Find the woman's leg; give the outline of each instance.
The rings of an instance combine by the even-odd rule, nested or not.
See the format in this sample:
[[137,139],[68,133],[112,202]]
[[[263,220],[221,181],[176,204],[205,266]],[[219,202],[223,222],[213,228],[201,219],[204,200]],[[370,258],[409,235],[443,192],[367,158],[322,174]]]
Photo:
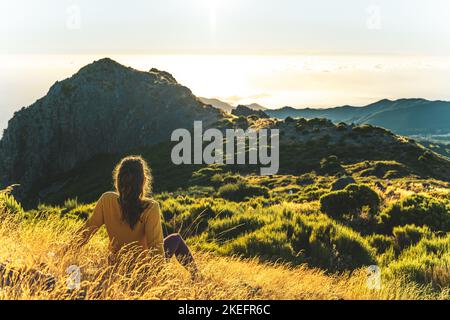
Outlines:
[[172,234],[164,239],[164,248],[167,260],[171,258],[175,255],[178,261],[192,273],[197,274],[197,267],[194,258],[187,245],[183,239],[179,234]]

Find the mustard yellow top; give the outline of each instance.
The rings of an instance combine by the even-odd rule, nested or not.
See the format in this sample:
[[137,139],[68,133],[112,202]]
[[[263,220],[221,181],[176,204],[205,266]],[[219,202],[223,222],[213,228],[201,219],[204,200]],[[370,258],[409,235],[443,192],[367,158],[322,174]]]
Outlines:
[[148,207],[142,214],[134,229],[131,229],[129,225],[123,220],[118,194],[111,192],[107,192],[101,196],[94,210],[93,214],[87,222],[87,228],[97,229],[105,224],[110,241],[110,249],[112,253],[116,253],[125,245],[135,243],[142,246],[145,249],[149,249],[164,257],[163,236],[159,203],[153,200],[149,200],[150,203]]

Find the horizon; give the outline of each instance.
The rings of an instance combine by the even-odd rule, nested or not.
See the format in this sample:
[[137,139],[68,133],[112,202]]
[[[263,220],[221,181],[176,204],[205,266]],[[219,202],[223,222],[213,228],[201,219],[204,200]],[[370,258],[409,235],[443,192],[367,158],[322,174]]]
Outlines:
[[148,70],[153,67],[169,72],[183,85],[191,89],[195,96],[218,99],[233,105],[257,103],[271,110],[288,106],[298,108],[323,108],[347,105],[364,106],[383,99],[419,98],[450,101],[447,85],[450,72],[450,2],[443,0],[433,0],[432,7],[421,1],[347,0],[345,4],[321,0],[313,2],[292,0],[277,1],[235,0],[171,0],[166,2],[137,0],[130,4],[107,1],[39,1],[19,0],[2,2],[0,6],[0,92],[0,130],[4,129],[15,111],[28,106],[46,94],[52,84],[69,77],[85,65],[106,56],[139,70]]
[[287,106],[297,108],[328,108],[348,105],[360,107],[386,99],[393,100],[415,98],[421,98],[433,101],[450,101],[450,93],[446,88],[446,81],[450,76],[450,58],[443,57],[359,55],[355,56],[339,55],[291,55],[285,56],[217,55],[57,55],[0,55],[0,130],[5,129],[14,112],[33,103],[46,95],[49,89],[55,82],[69,78],[84,66],[107,56],[121,64],[142,71],[148,71],[153,67],[171,73],[181,85],[188,87],[198,97],[221,100],[234,106],[256,103],[270,109],[278,109]]

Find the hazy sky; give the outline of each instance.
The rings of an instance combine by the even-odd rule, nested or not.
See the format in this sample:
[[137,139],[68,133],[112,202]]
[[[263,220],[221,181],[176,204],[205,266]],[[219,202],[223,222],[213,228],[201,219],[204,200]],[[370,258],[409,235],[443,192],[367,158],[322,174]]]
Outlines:
[[171,72],[179,82],[188,87],[198,96],[215,97],[234,104],[255,102],[273,108],[287,105],[301,107],[326,107],[346,104],[363,105],[385,98],[393,99],[415,97],[450,100],[450,0],[444,0],[168,0],[0,0],[0,130],[5,127],[13,112],[43,97],[54,82],[69,77],[86,64],[106,56],[143,71],[154,67]]
[[0,0],[1,53],[142,53],[146,54],[159,53],[282,53],[326,52],[331,53],[371,53],[450,54],[450,0],[313,0],[130,0],[126,1],[112,0]]

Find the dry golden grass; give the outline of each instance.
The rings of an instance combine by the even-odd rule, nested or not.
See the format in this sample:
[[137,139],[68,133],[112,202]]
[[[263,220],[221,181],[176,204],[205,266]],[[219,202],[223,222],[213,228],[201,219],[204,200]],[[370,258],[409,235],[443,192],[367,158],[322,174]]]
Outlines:
[[[54,217],[38,220],[25,220],[5,213],[0,216],[0,261],[4,262],[9,261],[8,266],[16,270],[21,269],[24,275],[14,286],[0,289],[0,299],[74,299],[82,297],[86,299],[258,299],[421,299],[449,297],[447,292],[438,296],[427,294],[424,289],[414,285],[405,285],[400,281],[384,283],[381,290],[372,290],[367,287],[365,271],[356,272],[352,275],[329,276],[318,270],[310,269],[304,266],[293,268],[279,264],[264,264],[254,260],[242,260],[236,257],[219,257],[205,253],[195,253],[202,275],[200,279],[192,281],[186,271],[173,260],[166,264],[161,268],[156,267],[157,262],[142,256],[139,263],[133,263],[135,256],[131,249],[116,266],[109,266],[107,262],[108,252],[108,241],[105,233],[101,232],[92,239],[88,245],[81,249],[65,248],[76,236],[76,230],[81,226],[81,222]],[[57,283],[54,291],[48,292],[42,283],[30,284],[32,277],[27,270],[38,269],[56,277]],[[69,292],[67,288],[67,282],[70,276],[66,271],[71,264],[81,267],[81,289]]]

